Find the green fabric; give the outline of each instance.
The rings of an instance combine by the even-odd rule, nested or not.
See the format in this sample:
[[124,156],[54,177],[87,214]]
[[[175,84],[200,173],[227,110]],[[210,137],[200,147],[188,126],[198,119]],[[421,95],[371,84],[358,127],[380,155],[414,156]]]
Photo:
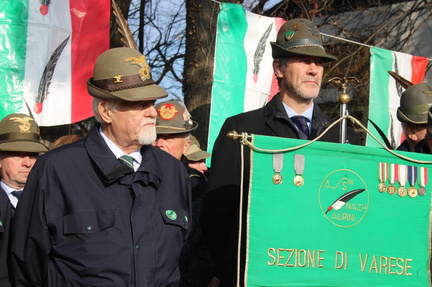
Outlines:
[[[245,11],[242,5],[226,3],[220,3],[220,11],[218,14],[218,20],[215,49],[214,72],[214,80],[212,88],[211,115],[209,130],[209,145],[208,149],[211,153],[212,146],[218,135],[222,124],[227,117],[240,113],[244,111],[245,78],[247,73],[247,61],[244,46],[244,40],[248,25],[246,20]],[[213,123],[219,123],[218,125]]]
[[133,169],[134,168],[133,165],[133,158],[131,156],[127,155],[123,155],[117,159],[123,164]]
[[[387,136],[392,124],[401,124],[399,123],[390,123],[391,118],[389,114],[389,88],[390,76],[388,72],[393,70],[393,56],[392,51],[387,50],[374,47],[370,48],[371,58],[370,92],[369,105],[369,119],[379,126]],[[380,145],[369,135],[367,135],[366,146],[377,147]],[[368,124],[368,129],[373,135],[379,139],[382,139],[378,132],[372,124]]]
[[[431,172],[432,164],[419,164],[399,158],[383,149],[320,142],[316,142],[308,146],[283,154],[282,183],[277,185],[272,182],[273,171],[273,157],[271,153],[253,152],[250,188],[247,234],[247,243],[246,286],[391,286],[429,286],[430,230],[431,182],[426,185],[427,195],[412,197],[401,197],[397,194],[381,193],[378,189],[379,179],[378,170],[379,162],[419,167],[424,166]],[[283,149],[305,143],[299,140],[258,136],[254,136],[253,142],[255,146],[265,149]],[[305,162],[303,174],[304,185],[299,187],[294,185],[294,155],[304,155]],[[338,210],[325,211],[342,195],[357,189],[365,189]],[[400,154],[419,160],[432,162],[432,156],[412,153],[400,152]],[[420,174],[415,187],[419,190]]]
[[15,112],[21,110],[23,103],[23,85],[26,50],[28,10],[29,0],[2,0],[0,4],[0,30],[1,39],[0,50],[0,99],[3,105],[0,105],[0,120],[7,115]]

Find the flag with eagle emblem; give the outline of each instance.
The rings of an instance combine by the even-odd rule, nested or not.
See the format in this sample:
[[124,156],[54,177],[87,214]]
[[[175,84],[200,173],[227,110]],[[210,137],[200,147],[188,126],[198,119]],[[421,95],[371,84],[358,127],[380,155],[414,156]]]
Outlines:
[[32,115],[40,126],[51,126],[74,123],[92,117],[91,98],[87,91],[86,80],[92,76],[94,63],[98,55],[109,48],[110,10],[110,0],[33,0],[3,0],[0,5],[0,26],[2,37],[0,44],[0,96],[2,104],[0,106],[0,119],[11,113],[21,112]]

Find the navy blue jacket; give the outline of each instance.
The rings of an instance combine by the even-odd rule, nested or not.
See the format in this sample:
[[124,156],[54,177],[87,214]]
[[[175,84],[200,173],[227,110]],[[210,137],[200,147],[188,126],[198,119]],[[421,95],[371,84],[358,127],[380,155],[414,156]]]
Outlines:
[[[236,285],[238,226],[240,194],[241,162],[239,140],[228,139],[226,135],[229,131],[245,132],[253,134],[291,138],[300,138],[293,122],[289,119],[280,97],[277,95],[262,108],[234,116],[227,119],[222,127],[212,152],[211,171],[208,184],[207,192],[204,197],[201,215],[201,225],[203,234],[211,253],[218,276],[221,280],[221,287]],[[332,121],[324,115],[315,103],[313,113],[311,135],[311,140],[322,134],[325,129],[331,125]],[[320,141],[339,143],[339,124],[334,127],[324,134]],[[359,136],[353,129],[347,128],[346,138],[350,144],[361,144]],[[249,157],[250,149],[245,147],[245,169],[244,186],[249,187]],[[243,207],[247,208],[247,191],[243,200]],[[246,227],[246,218],[244,218],[242,227]],[[242,274],[244,266],[244,259],[241,263]]]
[[141,148],[142,164],[136,172],[117,161],[95,126],[86,138],[51,151],[39,157],[29,176],[24,192],[14,216],[14,227],[12,231],[11,266],[15,283],[19,286],[87,286],[177,286],[180,278],[177,266],[181,249],[188,235],[191,215],[191,196],[189,175],[182,163],[164,151],[152,146],[145,146]]

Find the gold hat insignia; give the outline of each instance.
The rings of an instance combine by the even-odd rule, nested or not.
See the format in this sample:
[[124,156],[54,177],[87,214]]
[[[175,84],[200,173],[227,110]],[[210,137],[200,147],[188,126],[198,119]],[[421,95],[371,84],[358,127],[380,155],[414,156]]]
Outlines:
[[139,74],[141,78],[142,81],[149,79],[150,79],[150,68],[148,64],[144,55],[142,55],[137,58],[135,57],[130,57],[125,59],[126,62],[130,62],[133,64],[140,66],[142,69],[139,70]]
[[30,117],[21,117],[23,118],[17,117],[12,117],[8,120],[10,120],[16,123],[20,123],[19,128],[19,132],[22,133],[30,133],[31,131],[31,125],[30,121],[34,121],[34,119]]
[[161,119],[166,120],[170,120],[174,119],[177,113],[179,112],[174,105],[170,104],[163,104],[160,109],[157,111]]

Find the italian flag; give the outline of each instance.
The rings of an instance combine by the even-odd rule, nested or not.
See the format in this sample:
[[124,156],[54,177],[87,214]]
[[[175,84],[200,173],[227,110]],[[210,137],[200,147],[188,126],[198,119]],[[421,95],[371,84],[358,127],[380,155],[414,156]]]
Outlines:
[[1,31],[0,54],[0,119],[11,113],[21,112],[33,116],[40,126],[51,126],[74,123],[93,116],[91,105],[91,96],[87,93],[86,80],[92,76],[94,63],[98,55],[109,48],[110,26],[110,0],[2,0],[0,7],[0,27]]
[[274,95],[279,91],[276,79],[273,73],[270,41],[275,41],[279,28],[285,22],[280,18],[276,18],[261,16],[245,10],[241,4],[220,3],[220,10],[218,17],[215,50],[214,75],[211,100],[208,149],[210,151],[223,123],[227,117],[262,107]]
[[[398,84],[390,75],[387,71],[392,71],[415,84],[423,82],[428,62],[428,58],[419,57],[403,53],[373,47],[369,49],[371,54],[370,63],[370,85],[369,108],[369,120],[376,124],[379,128],[386,136],[393,148],[397,148],[403,141],[403,135],[401,125],[396,116],[397,110],[400,104],[400,97],[405,89]],[[368,129],[374,136],[384,143],[376,128],[372,124],[368,124]],[[367,146],[381,147],[381,145],[368,134],[366,142]]]

